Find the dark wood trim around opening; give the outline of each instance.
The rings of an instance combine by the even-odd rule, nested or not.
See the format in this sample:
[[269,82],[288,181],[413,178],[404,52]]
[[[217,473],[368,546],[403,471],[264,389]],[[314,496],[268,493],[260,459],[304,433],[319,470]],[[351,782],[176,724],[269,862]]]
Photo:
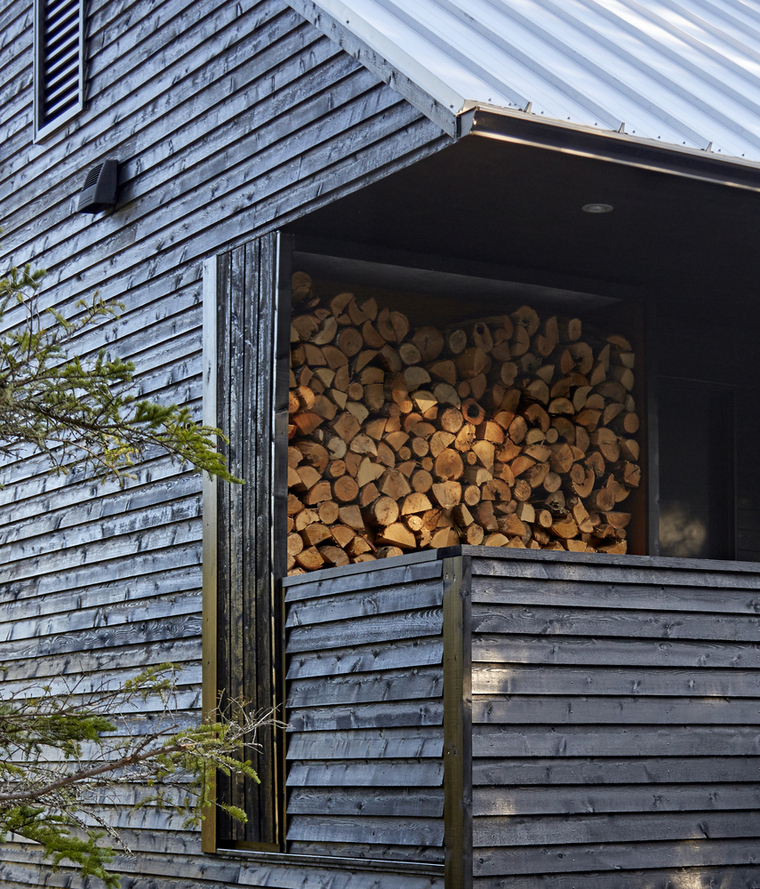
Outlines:
[[[272,370],[279,356],[276,350],[279,236],[273,232],[207,263],[204,279],[205,363],[204,371],[205,421],[223,429],[230,441],[225,450],[231,472],[245,480],[244,486],[208,481],[204,487],[204,649],[203,707],[206,714],[229,698],[247,701],[255,712],[276,712],[283,703],[282,652],[282,607],[279,585],[275,583],[277,551],[272,492],[285,484],[279,476],[273,438],[277,401]],[[254,746],[243,751],[258,773],[262,783],[216,777],[216,791],[221,799],[244,809],[249,819],[244,826],[217,812],[203,831],[203,851],[235,848],[271,852],[282,851],[284,839],[284,731],[274,725],[261,731]]]

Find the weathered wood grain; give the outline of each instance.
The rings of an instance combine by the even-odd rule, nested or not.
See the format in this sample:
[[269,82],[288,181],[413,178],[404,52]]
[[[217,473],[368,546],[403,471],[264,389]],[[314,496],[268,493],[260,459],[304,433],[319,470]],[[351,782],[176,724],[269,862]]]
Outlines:
[[376,588],[373,583],[371,588],[348,593],[336,594],[298,602],[286,597],[289,604],[286,627],[310,626],[358,617],[398,613],[426,608],[432,609],[441,606],[442,599],[440,582],[431,581],[426,583],[408,583]]
[[535,788],[511,787],[507,796],[503,787],[477,787],[473,794],[473,816],[501,815],[519,816],[534,815],[587,815],[592,813],[649,812],[671,812],[757,809],[760,801],[760,782],[753,785],[709,783],[705,785],[672,785],[581,787],[567,787],[559,791],[550,787]]
[[[74,692],[74,699],[88,695],[103,688],[104,684],[107,688],[115,688],[132,678],[137,671],[125,657],[126,663],[122,662],[117,668],[112,668],[104,676],[98,673],[86,674],[75,679],[69,676],[44,677],[44,687],[32,678],[27,679],[9,680],[3,688],[8,696],[22,694],[31,687],[36,689],[38,694],[47,693],[51,695],[70,695]],[[178,691],[178,707],[190,709],[199,705],[199,691],[196,687],[200,680],[200,663],[186,663],[182,665],[182,683]],[[144,705],[143,712],[154,712],[162,709],[163,705],[151,702]],[[182,684],[191,688],[189,700],[182,700]]]
[[[181,400],[197,409],[200,392],[200,258],[251,240],[254,234],[374,174],[410,162],[441,136],[392,92],[282,2],[263,0],[238,6],[166,0],[158,17],[151,2],[92,3],[89,83],[98,103],[62,137],[53,136],[43,153],[29,147],[25,130],[29,119],[28,6],[17,2],[3,9],[3,46],[15,48],[2,64],[12,92],[3,92],[7,158],[0,185],[4,208],[4,255],[22,260],[44,248],[50,283],[41,300],[42,307],[61,306],[98,285],[102,296],[124,298],[126,313],[116,326],[120,352],[139,361],[144,396]],[[160,463],[131,491],[95,491],[59,480],[40,482],[31,463],[21,460],[8,467],[0,508],[17,507],[15,527],[0,542],[11,552],[2,581],[12,601],[1,602],[14,629],[7,655],[19,665],[18,679],[36,638],[38,671],[69,670],[67,657],[82,655],[93,675],[113,656],[113,678],[128,666],[171,655],[190,664],[189,683],[197,682],[199,547],[198,481]],[[264,376],[248,372],[247,385],[221,406],[222,415],[249,418],[235,447],[245,474],[261,473],[250,511],[242,510],[228,541],[253,567],[229,574],[231,584],[264,579],[268,530],[267,477],[269,391]],[[122,210],[90,220],[86,232],[70,206],[94,151],[121,159]],[[261,592],[246,592],[228,637],[235,658],[256,650],[264,655],[272,633],[246,603],[260,600]],[[261,324],[241,353],[252,370],[261,361],[271,330],[271,277],[250,289],[258,295]],[[375,660],[374,670],[432,664],[441,658],[429,647],[409,644]],[[104,342],[96,331],[77,338],[81,355],[93,354]],[[178,832],[156,839],[155,849],[185,849]],[[268,881],[292,879],[297,870],[271,866]],[[199,857],[185,864],[203,885]],[[246,290],[239,275],[229,286],[239,298]],[[244,221],[239,211],[256,195],[254,211]],[[172,864],[151,872],[175,877]],[[250,551],[235,532],[257,543]],[[256,645],[240,644],[249,634]],[[397,127],[413,127],[398,137]]]
[[687,585],[712,587],[714,581],[720,588],[731,589],[744,583],[753,590],[759,588],[755,565],[711,559],[707,565],[704,560],[682,559],[674,560],[649,556],[603,554],[603,558],[594,558],[594,554],[558,552],[537,555],[535,551],[522,551],[518,554],[497,550],[492,553],[482,548],[463,546],[462,553],[473,557],[473,577],[492,578],[550,579],[561,582],[621,584],[635,586],[639,584],[658,586]]
[[[127,510],[112,516],[106,515],[92,519],[88,516],[86,521],[91,524],[85,546],[94,551],[99,543],[118,544],[117,539],[124,538],[124,545],[134,547],[134,538],[153,530],[160,520],[166,525],[178,524],[200,516],[200,500],[196,490],[191,490],[191,496],[134,511]],[[25,534],[22,526],[13,540],[16,557],[6,563],[8,580],[25,574],[20,570],[14,570],[14,563],[28,564],[29,560],[35,560],[35,565],[40,565],[46,557],[54,556],[57,564],[65,568],[67,556],[78,563],[82,560],[79,548],[83,545],[81,539],[69,529],[59,531],[53,528],[46,533]]]
[[396,702],[391,711],[382,703],[359,704],[347,706],[326,706],[318,703],[315,707],[293,708],[288,709],[288,724],[290,728],[300,731],[334,730],[338,728],[370,728],[381,729],[387,726],[443,725],[443,706],[440,700],[424,701]]
[[707,669],[695,670],[675,669],[667,671],[642,667],[633,668],[565,667],[539,667],[519,665],[508,667],[481,664],[473,668],[473,694],[504,694],[617,695],[636,695],[750,697],[760,697],[760,673],[742,670],[717,670]]
[[441,669],[432,667],[422,667],[408,671],[402,670],[384,671],[380,673],[359,674],[347,677],[342,676],[311,680],[300,680],[289,684],[288,707],[314,706],[318,700],[323,705],[387,701],[400,701],[418,698],[424,700],[440,697],[442,689],[443,678]]
[[[164,570],[168,571],[179,570],[200,565],[200,550],[196,546],[180,545],[166,551],[133,554],[130,559],[117,559],[104,563],[89,565],[65,572],[52,571],[41,575],[33,575],[8,585],[7,596],[14,599],[28,599],[66,593],[75,601],[80,592],[94,587],[102,590],[106,583],[113,589],[126,590],[136,577],[157,577]],[[200,575],[196,574],[195,586],[200,584]]]
[[[9,2],[0,13],[0,47],[10,49],[12,44],[20,38],[26,37],[23,45],[28,45],[30,35],[28,29],[31,22],[31,11],[25,3],[16,0],[16,2]],[[14,53],[10,52],[6,59],[12,58]]]
[[73,640],[69,634],[54,638],[58,645],[28,643],[23,649],[14,651],[16,658],[4,658],[5,679],[40,678],[50,676],[76,675],[82,672],[102,671],[129,665],[136,669],[158,662],[170,662],[178,664],[193,660],[197,655],[197,640],[200,635],[200,621],[195,615],[189,620],[169,620],[155,623],[145,630],[145,636],[138,647],[130,645],[136,631],[133,625],[123,625],[115,631],[75,634]]
[[[443,710],[442,571],[429,557],[413,556],[368,570],[364,564],[286,580],[289,733],[287,743],[288,848],[306,854],[365,856],[387,860],[443,861],[443,805],[444,749]],[[423,790],[418,799],[416,788],[435,788],[435,793]]]
[[395,669],[437,664],[442,662],[443,645],[441,640],[436,638],[426,639],[425,638],[393,643],[382,648],[353,646],[349,649],[344,648],[322,653],[316,657],[306,655],[291,658],[287,674],[288,679],[335,675],[360,672],[375,672],[384,669]]
[[[125,221],[138,226],[141,237],[163,240],[162,234],[180,214],[185,220],[182,233],[185,238],[196,236],[208,226],[207,215],[216,212],[222,218],[225,207],[242,209],[246,201],[246,190],[253,188],[269,195],[293,184],[295,172],[283,163],[289,152],[294,165],[296,155],[301,181],[335,162],[335,150],[344,153],[363,146],[358,142],[359,134],[347,129],[350,119],[356,117],[356,112],[349,106],[342,117],[337,113],[327,118],[318,118],[298,131],[291,129],[288,121],[275,117],[270,126],[280,131],[270,149],[263,143],[260,152],[256,143],[247,148],[237,140],[231,145],[220,146],[220,157],[210,171],[223,172],[229,176],[229,191],[221,197],[200,207],[196,181],[184,173],[174,188],[176,192],[175,200],[166,203],[161,189],[139,203]],[[411,123],[419,114],[407,110],[385,91],[375,89],[379,102],[396,103],[395,114],[379,115],[372,132],[374,139],[392,138],[399,125]],[[54,248],[49,250],[51,266],[58,266],[65,279],[83,274],[93,261],[78,249],[72,260],[60,248],[60,252]],[[104,247],[111,250],[118,249],[123,238],[119,230],[111,237],[106,236]],[[254,181],[250,181],[250,169],[245,161],[255,149],[259,158]],[[298,111],[301,116],[314,115],[314,103],[305,102]],[[148,270],[138,266],[131,270],[133,282],[142,278]],[[152,207],[145,206],[150,215],[134,219],[128,218],[134,214],[142,214],[145,203],[157,203]],[[70,247],[79,248],[75,238],[69,240]],[[285,145],[278,144],[289,133]],[[265,143],[265,133],[259,137]],[[184,177],[184,188],[179,187]],[[154,271],[161,272],[158,265]]]
[[585,758],[552,758],[476,759],[473,763],[473,783],[481,785],[551,785],[580,784],[589,786],[615,784],[674,784],[745,782],[754,785],[760,775],[760,759],[751,756],[731,757],[717,755],[700,757],[698,771],[690,760],[681,758],[627,757],[609,757],[605,759]]
[[354,619],[306,627],[295,627],[290,629],[287,635],[289,652],[295,653],[341,647],[347,638],[351,638],[359,645],[381,642],[389,639],[418,638],[425,636],[435,636],[440,633],[442,625],[442,612],[440,608],[428,608],[372,617]]
[[680,726],[665,727],[631,726],[565,726],[547,729],[540,727],[518,727],[512,725],[503,727],[479,726],[473,727],[473,755],[477,757],[542,756],[650,756],[654,757],[716,755],[752,756],[760,754],[760,735],[756,727]]
[[[128,885],[146,889],[154,877],[169,876],[171,882],[159,884],[188,889],[197,886],[243,885],[252,886],[268,885],[288,889],[299,887],[315,889],[326,886],[332,880],[334,886],[356,889],[362,884],[358,881],[372,879],[372,884],[387,889],[398,886],[408,889],[429,889],[440,885],[435,874],[443,870],[437,865],[417,865],[410,863],[386,864],[357,860],[352,865],[352,871],[341,874],[330,867],[330,862],[317,857],[307,860],[295,856],[262,854],[253,861],[248,860],[201,857],[195,848],[186,845],[172,849],[172,854],[182,854],[198,873],[197,882],[189,882],[175,875],[171,858],[150,849],[147,843],[140,851],[140,858],[117,855],[115,866],[129,881]],[[29,869],[39,867],[37,855],[31,849],[7,843],[4,847],[4,855],[10,867],[21,868],[24,864]],[[71,870],[62,865],[58,882],[52,882],[54,875],[48,875],[49,885],[64,885],[72,887],[81,885]],[[129,832],[130,840],[137,838],[134,832]],[[29,873],[27,869],[20,870],[20,874]]]
[[628,842],[616,843],[559,845],[536,847],[487,848],[479,850],[475,865],[475,875],[534,874],[538,869],[545,874],[563,873],[639,871],[650,868],[655,869],[669,868],[678,871],[690,867],[702,868],[712,866],[757,865],[760,860],[756,839],[704,840],[686,838],[677,841]]
[[757,578],[731,565],[666,564],[649,559],[598,561],[554,555],[544,563],[530,555],[498,556],[493,560],[473,559],[473,828],[475,887],[541,886],[538,874],[575,873],[583,886],[608,886],[599,873],[629,874],[631,886],[644,884],[631,873],[642,868],[698,868],[753,864],[752,841],[759,828],[754,815],[760,773],[758,739]]
[[371,772],[363,762],[318,762],[292,763],[288,769],[287,782],[288,787],[428,787],[441,787],[443,779],[443,762],[439,760],[430,760],[419,762],[405,760],[387,761],[375,763]]
[[760,642],[760,626],[756,617],[705,612],[676,612],[664,613],[650,610],[650,606],[640,610],[622,608],[606,609],[574,607],[574,603],[568,601],[559,606],[503,605],[478,605],[473,607],[473,627],[477,633],[490,634],[522,633],[546,636],[585,635],[596,637],[613,637],[672,640],[687,639],[703,640],[710,645],[725,642]]
[[349,858],[352,862],[357,858],[373,859],[391,862],[409,862],[435,864],[442,864],[444,860],[443,850],[437,847],[426,846],[380,845],[352,842],[342,843],[338,842],[302,841],[293,840],[288,844],[292,852],[310,856],[316,855],[328,858]]
[[473,643],[473,660],[480,662],[527,664],[608,666],[631,667],[642,666],[668,668],[741,668],[748,670],[760,668],[760,648],[755,644],[718,643],[711,640],[677,641],[671,640],[646,640],[637,634],[635,638],[621,639],[597,638],[590,636],[563,634],[561,645],[553,636],[534,637],[521,634],[501,635],[480,632]]
[[[155,552],[165,548],[189,546],[199,542],[198,521],[180,519],[162,526],[152,526],[141,532],[140,536],[128,536],[112,538],[92,545],[81,541],[77,545],[59,553],[32,554],[28,559],[20,559],[9,565],[4,572],[4,582],[8,584],[33,577],[41,582],[47,574],[70,576],[68,569],[76,568],[85,561],[91,567],[98,563],[114,561],[123,563],[144,552]],[[194,507],[188,507],[197,511],[197,502]]]
[[377,863],[364,863],[359,860],[352,861],[350,873],[338,873],[330,867],[327,859],[315,856],[315,864],[306,868],[295,859],[286,872],[286,865],[269,864],[268,866],[256,863],[247,866],[238,885],[257,887],[268,882],[276,889],[320,889],[333,883],[337,889],[360,889],[371,880],[371,885],[380,889],[443,889],[442,867],[438,867],[434,864],[420,865],[412,872],[403,872],[401,862],[393,869],[383,871]]
[[[207,63],[214,53],[234,56],[244,38],[257,32],[259,41],[274,40],[299,24],[299,20],[292,12],[288,15],[283,4],[268,3],[259,4],[259,9],[269,10],[274,18],[282,17],[279,35],[272,29],[266,29],[259,13],[244,17],[247,21],[235,21],[240,30],[240,40],[229,37],[231,10],[216,6],[211,20],[205,15],[211,7],[209,3],[199,9],[192,27],[183,29],[179,42],[172,47],[172,40],[177,41],[171,14],[148,32],[148,39],[138,46],[125,39],[130,51],[114,58],[114,64],[108,73],[112,78],[115,70],[124,73],[124,83],[140,84],[142,89],[123,94],[124,112],[120,119],[109,100],[117,91],[119,84],[95,79],[96,84],[104,93],[104,100],[90,120],[72,128],[71,148],[75,155],[87,147],[87,143],[101,136],[105,151],[131,140],[134,125],[144,141],[150,144],[150,108],[160,109],[162,113],[154,116],[155,121],[171,120],[171,108],[166,106],[166,91],[176,73],[183,72],[185,76],[214,81],[220,76],[208,70]],[[14,148],[10,172],[15,172],[18,164],[34,160],[35,154],[22,143]],[[55,172],[60,182],[77,169],[75,160],[70,157]],[[209,41],[203,41],[203,27],[216,28]],[[53,163],[64,159],[66,153],[53,151]],[[140,58],[140,50],[152,50],[153,59]],[[137,12],[147,13],[149,5],[137,3]],[[95,53],[93,61],[102,63],[107,57]],[[120,120],[125,120],[124,129],[113,125]],[[193,41],[194,29],[201,39]],[[228,42],[228,53],[224,53],[225,38]],[[194,7],[186,7],[186,16]]]
[[473,702],[473,722],[491,725],[578,725],[591,724],[669,726],[694,724],[701,725],[760,725],[760,700],[753,698],[680,698],[623,696],[601,697],[564,697],[522,695],[513,697],[477,696]]
[[[50,497],[48,501],[50,508],[40,514],[40,500],[13,503],[14,521],[0,531],[0,546],[6,546],[17,540],[29,541],[37,537],[50,535],[68,528],[75,528],[87,522],[92,522],[96,531],[100,527],[98,523],[110,519],[114,522],[112,533],[127,533],[132,529],[126,528],[123,532],[117,522],[128,513],[136,514],[147,508],[195,497],[198,493],[198,479],[192,474],[176,475],[176,468],[160,464],[157,468],[164,466],[171,474],[171,479],[163,481],[159,478],[144,486],[131,484],[127,490],[116,487],[108,491],[99,492],[97,499],[82,503],[78,497],[66,505],[64,496]],[[102,531],[101,537],[111,536]],[[59,545],[65,542],[59,539]]]
[[405,559],[401,566],[395,564],[366,566],[361,564],[347,566],[342,569],[328,569],[319,573],[290,577],[283,580],[286,602],[290,604],[302,600],[356,591],[358,578],[368,574],[372,575],[372,589],[379,591],[384,588],[406,586],[413,588],[423,585],[425,581],[440,579],[442,575],[441,563],[433,553],[418,553],[411,559]]
[[291,733],[287,747],[287,758],[291,760],[331,760],[368,759],[372,760],[438,758],[442,757],[443,739],[437,726],[413,729],[385,728],[379,732],[372,730],[347,730],[332,732]]
[[443,793],[441,788],[436,789],[411,787],[402,789],[394,788],[382,788],[359,794],[354,789],[332,788],[325,790],[310,788],[292,789],[289,794],[288,808],[290,815],[303,814],[332,814],[361,816],[406,817],[412,816],[417,817],[440,818],[443,813]]
[[638,843],[652,841],[739,838],[748,837],[757,838],[760,831],[760,812],[742,812],[696,811],[683,813],[679,812],[635,814],[621,813],[598,815],[578,814],[573,817],[549,816],[538,819],[488,816],[475,818],[473,822],[474,841],[479,847],[508,846],[585,844],[626,842],[634,846]]
[[[185,594],[168,594],[166,599],[159,597],[147,600],[124,598],[120,601],[114,596],[111,602],[105,607],[82,609],[69,616],[66,612],[50,612],[44,617],[33,617],[28,619],[10,620],[0,628],[3,640],[11,643],[10,650],[12,657],[15,647],[14,642],[18,641],[25,645],[36,639],[42,653],[50,653],[58,651],[75,650],[78,630],[94,634],[101,630],[105,633],[122,632],[121,628],[127,625],[148,627],[148,623],[170,617],[181,620],[197,619],[198,595]],[[73,633],[73,641],[58,638],[58,634]],[[45,637],[45,642],[40,642],[40,637]]]
[[[729,875],[717,868],[703,868],[699,867],[660,869],[645,869],[646,889],[713,889],[717,881],[728,879],[731,889],[752,889],[756,884],[756,868],[731,865]],[[608,889],[611,877],[609,872],[583,873],[582,884],[577,873],[566,874],[554,873],[549,878],[529,876],[509,876],[475,877],[473,885],[477,889],[534,889],[549,881],[553,889],[578,889],[579,885],[586,889]],[[615,889],[639,889],[643,876],[642,871],[625,872],[619,869],[614,874]]]
[[361,819],[338,816],[306,817],[295,815],[289,819],[288,836],[289,841],[318,841],[335,842],[339,836],[344,843],[365,843],[368,832],[372,835],[373,842],[384,845],[441,846],[443,839],[443,827],[442,820],[438,818],[404,818],[397,816],[390,818],[377,817],[363,814]]
[[[151,616],[159,618],[170,612],[173,603],[179,613],[196,608],[195,601],[200,598],[200,590],[194,587],[198,582],[197,569],[194,565],[167,570],[161,577],[161,595],[157,596],[157,579],[151,575],[126,580],[106,583],[82,589],[74,598],[76,606],[84,611],[105,606],[134,609],[146,604],[146,600],[154,600],[153,606],[157,611],[150,611]],[[68,591],[38,595],[33,583],[14,586],[0,606],[0,624],[15,623],[16,618],[20,621],[65,613],[71,604],[73,594]]]
[[[743,575],[730,585],[733,576],[725,586],[720,584],[722,596],[717,598],[710,586],[708,577],[703,578],[706,586],[671,585],[654,598],[652,587],[633,582],[636,574],[632,573],[630,582],[605,583],[600,580],[586,582],[549,578],[542,580],[529,578],[528,582],[504,583],[482,578],[473,581],[473,601],[485,604],[555,605],[566,606],[570,603],[583,607],[603,606],[610,608],[636,608],[667,611],[714,612],[729,614],[756,614],[760,608],[760,594],[755,586],[748,583],[752,578]],[[659,588],[655,580],[653,585]]]

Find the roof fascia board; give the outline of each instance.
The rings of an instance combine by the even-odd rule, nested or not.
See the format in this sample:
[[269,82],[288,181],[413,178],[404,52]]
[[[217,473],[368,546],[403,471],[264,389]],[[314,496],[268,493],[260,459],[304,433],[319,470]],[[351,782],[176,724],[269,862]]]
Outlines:
[[756,192],[760,192],[760,166],[753,162],[717,156],[708,151],[656,143],[650,140],[563,122],[533,118],[524,112],[516,112],[496,106],[467,102],[461,116],[460,135],[474,135],[592,158]]
[[[460,136],[460,125],[457,113],[464,103],[464,99],[408,55],[400,52],[398,47],[363,20],[339,0],[320,0],[319,6],[312,0],[287,0],[292,8],[414,106],[452,138]],[[400,60],[404,70],[388,61],[391,57]],[[432,97],[436,95],[442,97],[446,104]]]

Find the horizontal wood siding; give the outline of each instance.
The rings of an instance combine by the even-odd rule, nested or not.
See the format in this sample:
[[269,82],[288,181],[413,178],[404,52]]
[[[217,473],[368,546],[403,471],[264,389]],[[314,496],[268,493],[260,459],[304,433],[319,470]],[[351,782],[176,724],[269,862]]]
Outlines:
[[287,837],[289,851],[352,858],[443,863],[443,590],[442,563],[429,557],[405,560],[402,565],[375,563],[288,579],[285,583],[288,722],[287,765]]
[[[79,336],[76,347],[83,356],[104,348],[135,363],[141,393],[159,401],[187,403],[201,417],[202,267],[205,259],[230,251],[345,192],[448,144],[441,130],[279,0],[245,0],[241,3],[180,0],[94,0],[88,4],[86,111],[42,144],[32,143],[32,0],[5,0],[0,11],[0,132],[2,137],[0,266],[32,260],[49,271],[40,303],[72,315],[76,301],[95,292],[125,305],[119,320]],[[179,697],[184,721],[200,719],[201,601],[201,479],[154,454],[126,485],[89,483],[78,471],[67,477],[43,476],[39,460],[19,459],[2,466],[0,499],[0,655],[14,689],[30,676],[63,684],[67,677],[126,677],[142,667],[171,660],[182,665]],[[138,857],[118,861],[128,888],[237,885],[304,886],[304,866],[280,857],[249,865],[201,856],[199,834],[168,818],[129,823],[125,835]],[[115,211],[90,217],[76,213],[76,203],[88,169],[108,156],[120,161],[119,199]],[[70,870],[49,877],[26,847],[5,844],[0,854],[0,883],[29,886],[44,878],[48,885],[79,885]],[[329,885],[336,875],[334,864],[314,862],[310,886]],[[360,869],[340,886],[366,886]],[[430,878],[408,877],[409,888],[429,887]],[[384,875],[371,884],[391,888],[393,879]]]
[[723,563],[688,563],[674,560],[560,555],[485,557],[482,550],[472,558],[473,824],[474,886],[480,889],[523,889],[547,885],[577,889],[609,887],[748,887],[760,884],[760,659],[757,654],[760,575]]

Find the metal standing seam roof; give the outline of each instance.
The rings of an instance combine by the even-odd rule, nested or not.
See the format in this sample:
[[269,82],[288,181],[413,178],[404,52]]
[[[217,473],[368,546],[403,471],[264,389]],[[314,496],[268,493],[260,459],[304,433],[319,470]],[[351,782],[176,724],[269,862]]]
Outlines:
[[536,118],[625,134],[678,148],[707,150],[721,156],[760,163],[760,0],[507,0],[310,0],[292,4],[324,13],[454,115],[479,104],[498,106]]

